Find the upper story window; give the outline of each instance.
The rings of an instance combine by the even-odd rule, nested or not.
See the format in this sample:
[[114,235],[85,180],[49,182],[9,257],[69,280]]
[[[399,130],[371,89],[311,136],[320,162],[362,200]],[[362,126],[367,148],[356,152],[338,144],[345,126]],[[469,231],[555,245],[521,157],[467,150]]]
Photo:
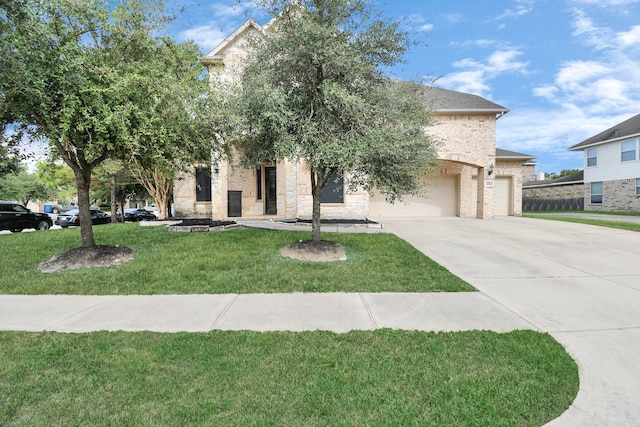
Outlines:
[[598,152],[597,148],[590,148],[586,150],[587,162],[587,167],[592,167],[597,166],[597,158]]
[[636,139],[631,141],[625,141],[621,143],[621,161],[623,162],[636,160],[637,156],[636,143]]

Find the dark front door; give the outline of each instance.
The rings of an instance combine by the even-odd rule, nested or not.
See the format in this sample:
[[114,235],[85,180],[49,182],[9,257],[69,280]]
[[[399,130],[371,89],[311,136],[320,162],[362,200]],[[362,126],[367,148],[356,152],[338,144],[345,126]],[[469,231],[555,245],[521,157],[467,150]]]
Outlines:
[[276,175],[276,167],[265,167],[265,214],[270,215],[277,215],[277,198]]

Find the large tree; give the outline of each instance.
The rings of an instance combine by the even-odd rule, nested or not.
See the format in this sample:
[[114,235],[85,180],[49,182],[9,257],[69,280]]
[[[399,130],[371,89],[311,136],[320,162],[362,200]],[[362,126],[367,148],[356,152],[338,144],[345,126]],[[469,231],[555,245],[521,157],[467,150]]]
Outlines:
[[[138,108],[131,117],[135,122],[134,131],[130,136],[133,149],[126,160],[126,164],[129,170],[153,198],[158,208],[158,218],[163,219],[169,215],[168,209],[176,174],[187,171],[194,162],[207,162],[211,154],[213,136],[216,132],[215,124],[219,122],[214,115],[216,111],[210,101],[209,86],[204,67],[196,60],[200,53],[198,47],[192,43],[184,43],[178,44],[169,39],[165,39],[155,47],[155,53],[148,64],[149,73],[141,74],[133,81],[129,93],[135,97]],[[161,75],[153,71],[163,69]]]
[[433,141],[424,133],[431,116],[426,107],[423,87],[417,84],[401,83],[390,78],[384,71],[401,61],[405,51],[411,42],[398,23],[387,23],[375,17],[369,1],[364,0],[266,0],[261,2],[276,19],[263,36],[255,39],[249,52],[238,102],[238,116],[245,120],[236,142],[245,165],[285,159],[304,161],[310,168],[313,200],[313,222],[312,241],[320,241],[320,195],[331,181],[343,179],[348,189],[363,188],[370,191],[376,187],[392,202],[407,194],[420,192],[420,176],[428,172],[435,163],[436,155]]
[[[56,154],[73,170],[78,189],[82,242],[84,247],[95,246],[90,213],[89,190],[93,169],[109,158],[127,158],[140,152],[137,135],[148,130],[144,108],[135,89],[138,81],[155,81],[159,90],[166,77],[165,68],[155,57],[159,47],[168,43],[163,33],[170,18],[165,14],[162,1],[130,0],[116,2],[105,0],[49,0],[45,2],[34,0],[0,0],[0,50],[4,62],[0,70],[0,118],[3,124],[17,123],[16,139],[26,133],[48,140]],[[184,61],[182,57],[163,57],[165,61]],[[197,62],[195,57],[188,62]]]
[[0,199],[11,200],[16,200],[26,206],[31,200],[45,200],[49,198],[51,193],[50,189],[38,178],[36,174],[31,174],[27,172],[26,167],[21,167],[19,173],[8,175],[0,179]]

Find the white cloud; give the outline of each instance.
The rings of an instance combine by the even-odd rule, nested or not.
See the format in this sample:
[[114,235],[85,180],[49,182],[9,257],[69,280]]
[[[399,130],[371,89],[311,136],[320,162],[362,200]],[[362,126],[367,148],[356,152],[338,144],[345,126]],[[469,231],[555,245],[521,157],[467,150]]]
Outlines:
[[444,76],[437,81],[440,86],[455,90],[476,94],[487,97],[489,94],[490,88],[488,82],[503,74],[513,72],[527,74],[527,69],[528,63],[516,59],[523,53],[516,49],[497,50],[486,58],[484,63],[468,58],[452,63],[455,68],[464,69],[459,72],[455,72]]
[[503,14],[493,19],[493,20],[497,21],[506,19],[511,18],[517,18],[528,14],[533,11],[534,0],[516,0],[515,8],[509,8],[505,10]]
[[435,81],[435,85],[442,87],[462,92],[476,94],[480,95],[485,94],[491,89],[485,82],[486,78],[484,72],[478,70],[476,71],[465,71],[451,74],[440,78]]
[[[533,89],[533,94],[550,101],[546,107],[538,109],[514,109],[500,121],[498,128],[498,143],[501,147],[538,156],[544,160],[539,169],[549,172],[566,168],[568,164],[578,168],[582,168],[582,160],[579,154],[567,152],[568,148],[638,113],[638,100],[640,96],[640,59],[635,50],[640,42],[640,26],[636,25],[623,31],[605,26],[596,25],[590,14],[582,10],[573,10],[573,36],[589,50],[582,58],[566,61],[560,64],[552,82],[542,83]],[[629,5],[640,0],[608,2],[613,5]],[[597,4],[582,0],[580,4]],[[604,2],[598,0],[598,5]]]
[[571,61],[564,64],[557,75],[556,80],[556,84],[565,87],[573,88],[597,77],[605,75],[610,72],[610,69],[604,65],[595,61]]
[[210,25],[205,25],[186,30],[180,33],[180,37],[185,40],[192,40],[206,51],[208,52],[215,47],[227,37],[230,31],[219,28],[215,28]]
[[209,6],[217,18],[224,18],[237,17],[245,13],[250,8],[245,6],[238,3],[232,5],[228,5],[221,3],[215,3]]
[[628,31],[616,32],[612,28],[596,26],[590,16],[582,10],[574,11],[574,36],[593,50],[588,60],[575,60],[562,63],[555,77],[553,84],[545,84],[534,89],[534,95],[543,97],[557,105],[572,105],[584,111],[587,116],[619,114],[637,113],[637,100],[640,96],[640,58],[628,52],[635,49],[640,39],[640,26],[634,26]]
[[405,18],[405,23],[408,28],[408,31],[413,32],[429,32],[434,29],[434,25],[428,22],[422,15],[418,14],[412,14]]
[[451,24],[459,23],[464,21],[464,18],[459,14],[441,14],[440,17],[445,21]]
[[615,6],[630,6],[636,3],[640,3],[640,0],[570,0],[570,3],[576,4],[598,6],[604,8]]
[[622,32],[618,33],[618,38],[617,36],[618,41],[623,48],[629,47],[630,48],[637,48],[640,44],[640,25],[637,25],[627,32]]

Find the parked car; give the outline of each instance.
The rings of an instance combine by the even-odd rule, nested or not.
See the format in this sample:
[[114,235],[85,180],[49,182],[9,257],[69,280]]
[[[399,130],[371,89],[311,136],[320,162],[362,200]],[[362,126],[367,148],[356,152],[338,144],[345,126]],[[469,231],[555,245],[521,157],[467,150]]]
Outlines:
[[67,212],[76,209],[78,209],[78,204],[75,202],[62,202],[64,203],[56,204],[52,205],[51,210],[52,213],[57,214]]
[[[136,208],[130,208],[124,210],[124,217],[125,221],[132,221],[153,220],[157,220],[156,216],[152,213],[144,209]],[[122,219],[122,214],[118,212],[117,218],[120,222]]]
[[[72,210],[79,209],[78,203],[73,201],[71,202],[64,202],[60,204],[55,204],[51,205],[51,213],[57,214],[61,213],[65,213],[70,211]],[[92,204],[91,209],[99,209],[99,207]]]
[[[67,212],[63,214],[58,215],[55,221],[55,224],[61,226],[62,228],[66,228],[70,226],[80,226],[79,212],[78,208]],[[100,210],[91,208],[92,222],[93,226],[94,225],[111,223],[111,217],[106,213]]]
[[12,232],[20,232],[25,229],[47,230],[54,224],[48,214],[33,212],[19,203],[0,201],[0,230],[9,230]]

